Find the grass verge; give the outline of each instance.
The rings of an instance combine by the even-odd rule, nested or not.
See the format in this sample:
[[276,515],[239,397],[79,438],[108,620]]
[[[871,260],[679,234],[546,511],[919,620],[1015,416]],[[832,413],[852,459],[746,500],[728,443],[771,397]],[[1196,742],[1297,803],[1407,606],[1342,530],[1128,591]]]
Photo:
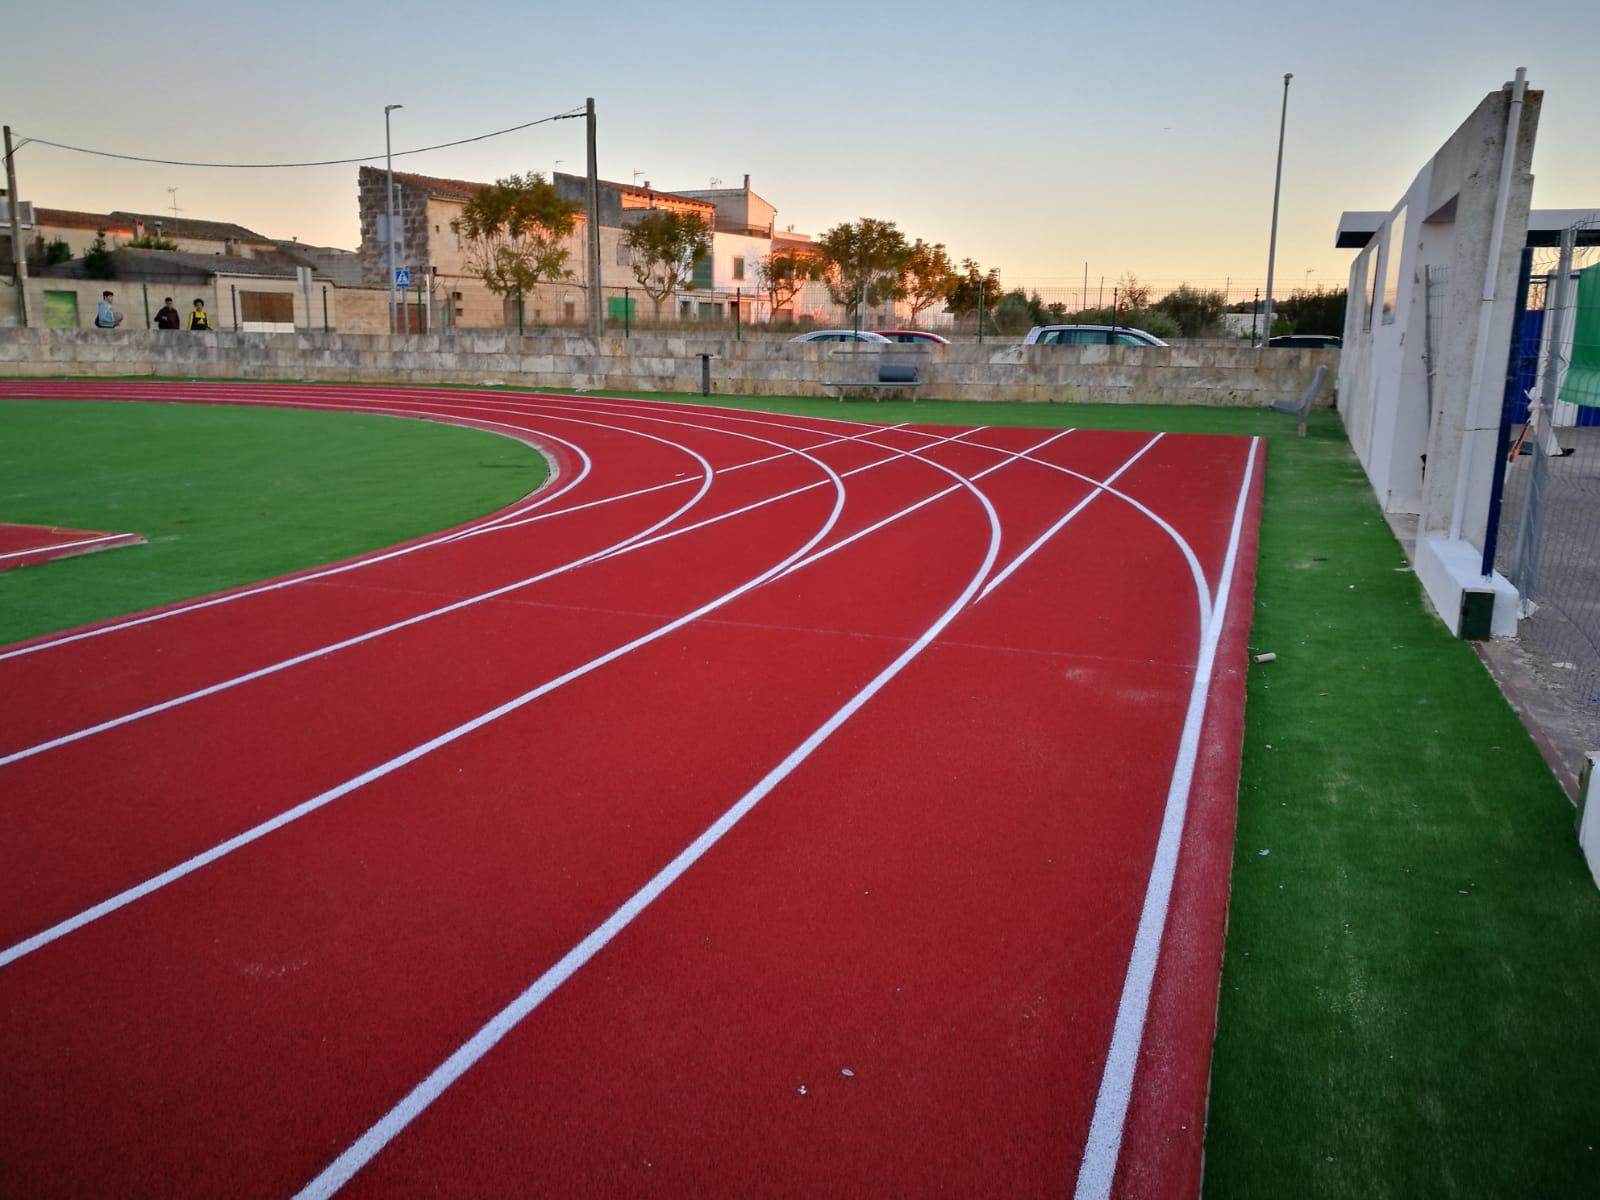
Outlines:
[[10,401],[0,404],[0,521],[139,533],[150,543],[0,572],[0,644],[220,590],[336,560],[445,528],[515,501],[545,478],[546,461],[526,445],[477,430],[379,416],[286,409],[80,401]]

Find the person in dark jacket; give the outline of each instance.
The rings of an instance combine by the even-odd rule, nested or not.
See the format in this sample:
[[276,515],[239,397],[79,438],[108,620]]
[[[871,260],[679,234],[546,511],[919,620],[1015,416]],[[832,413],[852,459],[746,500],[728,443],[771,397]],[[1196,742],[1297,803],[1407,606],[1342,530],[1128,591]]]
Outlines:
[[193,303],[193,309],[189,316],[188,331],[211,331],[209,317],[204,308],[204,299],[196,298]]
[[174,308],[172,297],[166,297],[163,306],[155,315],[155,324],[158,329],[165,330],[180,330],[182,323],[180,313]]

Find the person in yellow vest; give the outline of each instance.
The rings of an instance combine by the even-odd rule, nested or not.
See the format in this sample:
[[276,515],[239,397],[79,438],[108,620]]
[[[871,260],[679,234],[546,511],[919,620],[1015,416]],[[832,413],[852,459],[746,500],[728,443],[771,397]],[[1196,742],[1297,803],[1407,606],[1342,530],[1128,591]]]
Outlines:
[[189,316],[188,331],[210,331],[212,328],[210,324],[208,315],[204,308],[204,301],[198,298],[193,301],[193,309]]

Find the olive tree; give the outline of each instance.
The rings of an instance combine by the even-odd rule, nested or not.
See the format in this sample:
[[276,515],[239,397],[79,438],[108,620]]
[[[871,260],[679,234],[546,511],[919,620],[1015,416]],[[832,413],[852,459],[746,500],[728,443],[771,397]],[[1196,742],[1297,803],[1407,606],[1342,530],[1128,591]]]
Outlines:
[[711,248],[711,231],[706,222],[694,214],[663,209],[649,211],[631,224],[622,237],[628,250],[634,276],[653,303],[656,320],[660,320],[662,303],[690,281],[696,264],[707,256]]
[[554,186],[537,173],[525,175],[512,175],[483,187],[466,203],[461,214],[450,222],[452,229],[464,239],[467,267],[491,291],[503,297],[520,298],[541,283],[572,277],[567,265],[570,251],[566,243],[575,226],[578,205],[560,197]]

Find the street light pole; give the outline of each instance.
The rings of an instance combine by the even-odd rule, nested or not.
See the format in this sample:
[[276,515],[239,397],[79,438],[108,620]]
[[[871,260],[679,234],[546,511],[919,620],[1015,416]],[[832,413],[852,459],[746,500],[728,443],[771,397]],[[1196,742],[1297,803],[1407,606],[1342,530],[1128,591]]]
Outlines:
[[1269,246],[1269,252],[1263,316],[1262,347],[1266,347],[1271,339],[1273,282],[1281,184],[1281,179],[1288,92],[1293,73],[1286,73],[1284,77],[1284,88],[1280,121],[1280,135],[1278,147]]
[[397,265],[395,251],[395,191],[392,167],[392,155],[390,131],[390,113],[404,105],[394,104],[384,106],[386,153],[387,187],[387,224],[385,238],[385,252],[383,257],[388,273],[388,284],[391,336],[398,328],[396,317],[396,287],[395,270]]

